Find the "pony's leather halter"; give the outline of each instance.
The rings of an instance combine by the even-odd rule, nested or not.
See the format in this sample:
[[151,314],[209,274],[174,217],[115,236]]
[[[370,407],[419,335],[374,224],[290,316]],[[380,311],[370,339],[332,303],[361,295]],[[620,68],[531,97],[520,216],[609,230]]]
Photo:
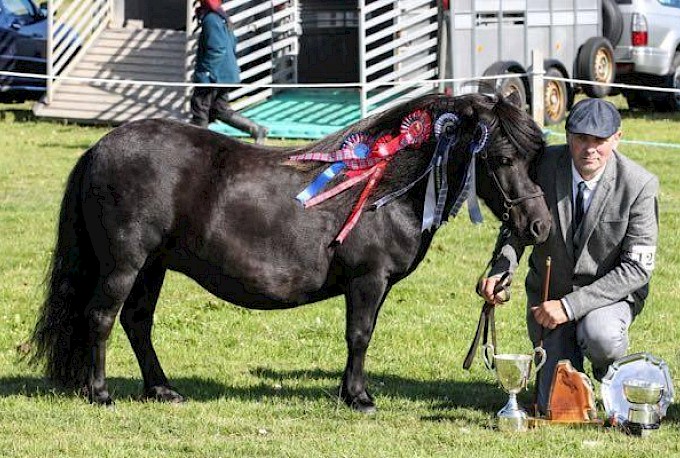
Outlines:
[[488,161],[489,158],[486,150],[483,150],[480,154],[480,158],[487,163],[487,173],[492,179],[503,197],[505,210],[501,217],[502,221],[504,222],[508,221],[510,216],[509,214],[511,209],[515,206],[527,200],[545,196],[541,189],[537,192],[513,199],[511,199],[501,184],[493,168],[489,166]]

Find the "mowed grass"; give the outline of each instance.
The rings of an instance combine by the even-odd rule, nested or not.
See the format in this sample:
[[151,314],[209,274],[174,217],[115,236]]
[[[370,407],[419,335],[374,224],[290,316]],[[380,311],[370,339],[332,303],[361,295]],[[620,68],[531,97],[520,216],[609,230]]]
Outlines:
[[[117,400],[115,410],[92,406],[80,397],[55,392],[37,370],[20,361],[17,347],[29,337],[42,299],[44,278],[54,241],[56,219],[66,177],[79,155],[110,129],[36,121],[24,105],[0,107],[0,457],[158,457],[345,457],[524,456],[652,457],[680,455],[680,408],[673,404],[660,430],[647,439],[628,437],[614,429],[547,427],[520,434],[501,433],[491,428],[493,415],[508,399],[478,357],[469,373],[461,367],[475,327],[482,301],[473,293],[475,281],[490,255],[498,223],[487,210],[485,224],[475,227],[463,215],[441,228],[429,253],[417,271],[393,289],[381,313],[366,361],[371,387],[380,411],[372,417],[354,413],[337,400],[336,394],[346,357],[344,338],[344,303],[340,298],[288,311],[262,312],[241,309],[213,297],[181,274],[169,273],[157,309],[153,340],[170,381],[190,400],[179,407],[138,401],[142,377],[121,326],[117,322],[110,339],[107,365],[110,389]],[[652,290],[646,309],[631,328],[631,352],[648,351],[667,361],[678,385],[680,299],[680,149],[626,145],[620,148],[660,177],[661,239]],[[497,311],[498,342],[502,352],[529,352],[531,348],[524,328],[524,295],[521,286],[525,271],[524,266],[517,276],[512,301]],[[680,116],[624,114],[625,138],[680,144]],[[526,406],[530,400],[530,391],[519,396]]]

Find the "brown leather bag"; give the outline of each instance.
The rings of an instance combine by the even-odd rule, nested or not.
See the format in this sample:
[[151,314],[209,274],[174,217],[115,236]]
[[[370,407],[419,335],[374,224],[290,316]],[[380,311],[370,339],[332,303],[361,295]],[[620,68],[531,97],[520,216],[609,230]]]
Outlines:
[[565,423],[576,423],[589,422],[596,419],[597,415],[592,384],[589,378],[584,374],[574,369],[569,360],[560,360],[556,367],[553,377],[547,412],[547,418],[551,421]]

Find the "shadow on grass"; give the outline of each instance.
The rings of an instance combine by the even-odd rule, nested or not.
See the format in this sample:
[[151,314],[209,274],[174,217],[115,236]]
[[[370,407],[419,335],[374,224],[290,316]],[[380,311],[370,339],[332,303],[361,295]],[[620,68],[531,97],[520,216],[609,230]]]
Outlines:
[[[192,377],[173,378],[170,383],[183,395],[192,401],[205,402],[223,398],[234,398],[246,401],[259,401],[267,398],[316,400],[325,398],[335,400],[343,372],[316,369],[306,370],[274,370],[259,366],[250,373],[260,381],[253,386],[230,386],[211,379]],[[507,401],[507,396],[493,383],[476,381],[472,382],[452,380],[423,380],[388,374],[369,374],[369,390],[378,397],[430,402],[433,410],[443,413],[424,418],[433,422],[457,419],[449,412],[459,408],[476,410],[482,413],[493,413]],[[17,396],[33,397],[40,396],[80,396],[73,392],[64,392],[56,389],[44,378],[27,376],[0,377],[0,397]],[[109,388],[115,399],[140,400],[142,384],[141,379],[113,377],[108,379]]]
[[662,422],[670,422],[680,426],[680,406],[676,403],[672,403],[668,408],[666,415]]
[[[473,382],[454,380],[426,380],[409,378],[390,374],[369,373],[368,376],[370,392],[375,395],[398,399],[402,398],[407,400],[432,402],[434,410],[449,410],[453,408],[470,408],[482,411],[494,412],[507,401],[507,396],[493,383],[478,381]],[[312,389],[310,393],[301,393],[300,389],[294,388],[289,393],[278,391],[267,387],[279,382],[284,388],[289,380],[299,381],[307,379],[328,381],[339,385],[342,376],[341,372],[316,369],[310,370],[273,370],[261,367],[250,371],[254,376],[271,381],[264,388],[267,396],[283,396],[287,394],[291,396],[315,398],[322,393],[321,389]],[[337,391],[337,386],[332,391],[334,395]]]

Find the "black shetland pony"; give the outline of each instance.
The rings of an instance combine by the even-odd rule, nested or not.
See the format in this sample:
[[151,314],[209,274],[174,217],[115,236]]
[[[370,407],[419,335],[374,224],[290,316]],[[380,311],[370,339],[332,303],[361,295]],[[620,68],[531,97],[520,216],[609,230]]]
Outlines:
[[[545,149],[540,131],[528,115],[501,97],[471,95],[454,98],[434,95],[418,98],[302,148],[269,148],[243,143],[201,128],[164,120],[148,120],[129,123],[110,132],[81,157],[69,177],[60,212],[57,241],[48,278],[48,291],[33,334],[33,362],[44,364],[47,376],[63,388],[82,389],[93,403],[112,404],[105,376],[106,343],[118,313],[141,369],[146,397],[177,403],[184,398],[172,388],[158,360],[151,339],[153,316],[167,269],[184,273],[216,296],[242,307],[270,310],[296,307],[343,294],[346,299],[346,338],[348,357],[339,393],[350,407],[367,413],[376,409],[368,390],[363,364],[379,311],[391,287],[413,271],[426,254],[436,228],[421,230],[427,179],[418,180],[429,165],[438,143],[432,132],[418,145],[407,145],[395,154],[367,203],[416,183],[388,204],[373,211],[365,211],[343,244],[332,243],[351,211],[363,187],[358,185],[309,209],[293,198],[320,174],[328,164],[289,160],[295,154],[336,151],[348,135],[357,132],[398,134],[401,121],[416,110],[425,110],[433,121],[446,112],[456,114],[456,141],[448,144],[447,174],[450,192],[445,196],[444,215],[452,208],[472,155],[471,147],[481,122],[486,127],[488,143],[477,156],[476,172],[477,192],[498,218],[503,217],[514,233],[528,244],[543,242],[548,234],[551,219],[539,188],[530,178],[531,166]],[[346,178],[343,171],[329,186]]]

